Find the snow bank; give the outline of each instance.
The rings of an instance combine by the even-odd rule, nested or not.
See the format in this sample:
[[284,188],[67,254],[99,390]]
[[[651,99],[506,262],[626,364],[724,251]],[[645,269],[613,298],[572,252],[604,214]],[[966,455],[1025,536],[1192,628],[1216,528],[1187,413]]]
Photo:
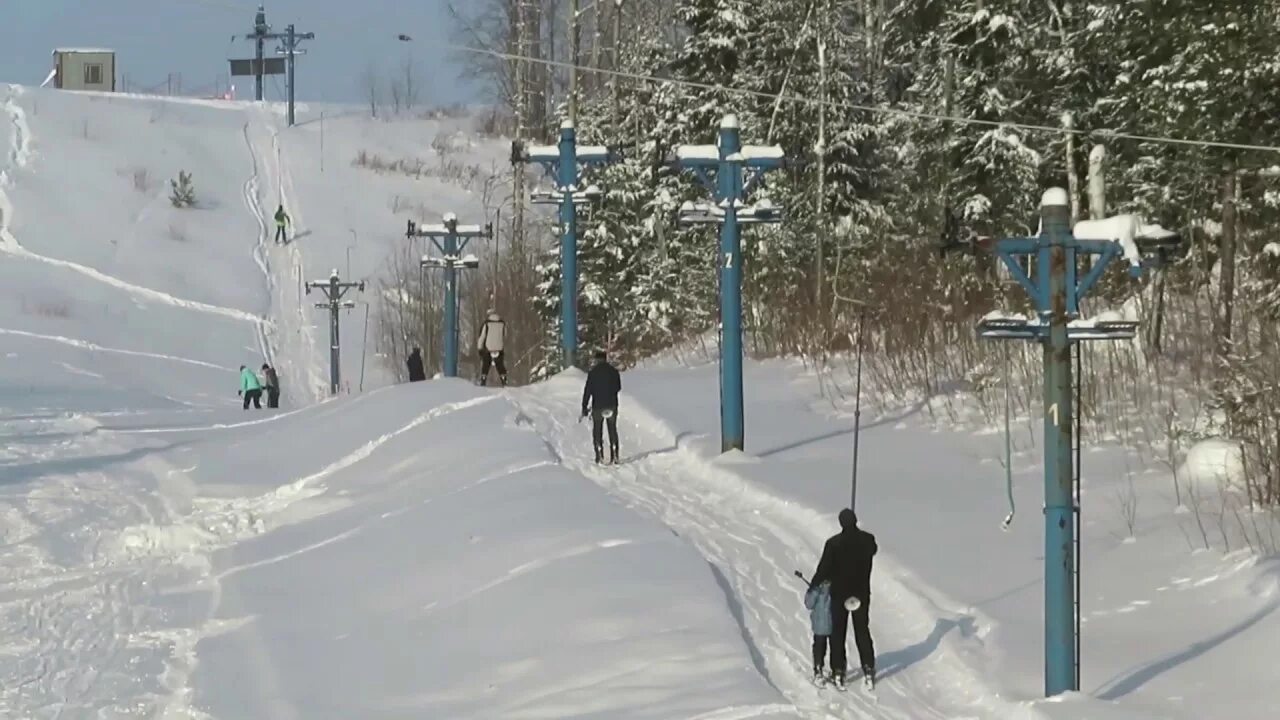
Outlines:
[[1192,484],[1199,490],[1217,490],[1223,488],[1245,488],[1245,470],[1242,449],[1238,442],[1220,438],[1210,438],[1196,443],[1187,452],[1178,474],[1180,482]]

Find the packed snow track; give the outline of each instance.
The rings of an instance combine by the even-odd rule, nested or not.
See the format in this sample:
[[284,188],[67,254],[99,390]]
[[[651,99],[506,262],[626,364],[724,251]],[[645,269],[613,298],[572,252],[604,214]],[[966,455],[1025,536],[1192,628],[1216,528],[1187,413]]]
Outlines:
[[[802,600],[804,586],[792,573],[797,569],[810,572],[835,519],[792,506],[745,482],[723,464],[703,459],[687,446],[689,438],[674,437],[663,423],[625,396],[619,412],[622,460],[618,466],[597,466],[592,460],[589,425],[578,422],[581,393],[578,374],[569,373],[546,383],[509,392],[522,414],[566,466],[585,475],[632,506],[652,514],[697,548],[712,566],[760,672],[796,706],[811,718],[877,718],[898,719],[1011,717],[1029,709],[995,697],[961,659],[937,642],[949,629],[972,633],[972,620],[948,615],[914,592],[887,558],[878,558],[872,601],[872,629],[877,645],[879,683],[874,691],[863,690],[860,680],[852,679],[846,691],[815,687],[811,681],[811,633]],[[850,666],[856,669],[857,655],[850,641]]]

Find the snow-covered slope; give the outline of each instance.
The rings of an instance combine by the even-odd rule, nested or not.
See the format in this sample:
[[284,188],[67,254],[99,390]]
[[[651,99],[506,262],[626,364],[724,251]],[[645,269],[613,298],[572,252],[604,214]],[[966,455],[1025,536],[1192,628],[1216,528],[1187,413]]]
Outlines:
[[[1213,469],[1230,459],[1228,448],[1200,447],[1184,468],[1193,510],[1179,511],[1168,478],[1140,455],[1109,446],[1085,454],[1083,694],[1041,702],[1042,521],[1038,437],[1018,430],[1014,491],[1018,514],[1007,532],[1000,435],[964,419],[942,424],[939,402],[864,413],[857,511],[880,542],[871,611],[881,683],[875,693],[819,691],[810,684],[809,630],[795,569],[809,573],[849,494],[850,402],[822,398],[815,378],[791,362],[747,365],[747,453],[718,457],[716,368],[669,365],[627,372],[621,417],[624,465],[601,469],[590,462],[589,428],[577,422],[582,376],[571,372],[530,388],[483,391],[453,380],[388,387],[370,348],[366,392],[325,403],[327,327],[297,282],[341,273],[369,277],[403,242],[404,219],[479,212],[486,191],[478,173],[503,159],[502,143],[467,140],[464,120],[374,122],[349,109],[303,108],[300,126],[287,130],[274,108],[94,95],[0,89],[0,636],[0,716],[27,718],[698,718],[1272,718],[1280,700],[1269,654],[1279,636],[1277,567],[1240,550],[1241,529],[1267,532],[1272,518],[1215,511]],[[287,394],[283,411],[242,411],[234,394],[237,368],[266,358],[280,366]],[[344,314],[344,377],[358,390],[362,313]],[[432,158],[422,177],[369,171],[356,158]],[[191,170],[200,204],[186,211],[169,206],[167,179]],[[272,244],[270,214],[283,199],[296,224],[291,245]]]
[[[429,156],[437,133],[460,168],[480,165],[493,148],[458,140],[463,120],[378,122],[325,114],[325,169],[318,169],[320,122],[286,130],[271,109],[242,105],[5,89],[0,92],[0,252],[0,626],[0,716],[19,718],[192,717],[236,718],[327,717],[798,717],[758,670],[714,572],[698,554],[660,524],[628,511],[595,486],[563,467],[513,404],[460,383],[401,386],[316,405],[328,376],[324,318],[297,285],[345,268],[349,245],[354,275],[367,277],[403,241],[404,219],[447,209],[479,211],[475,194],[448,178],[377,175],[351,162],[361,149],[384,157]],[[279,365],[287,394],[283,411],[241,411],[235,394],[239,364],[256,367],[266,356]],[[167,181],[181,169],[192,173],[199,204],[181,211],[169,205]],[[272,244],[269,217],[282,196],[297,223],[290,246]],[[346,317],[346,374],[352,386],[362,349],[354,313]],[[367,389],[386,382],[370,357]]]
[[[1200,482],[1195,510],[1178,509],[1168,473],[1156,470],[1139,453],[1102,445],[1084,454],[1084,491],[1082,695],[1055,702],[1026,702],[1042,695],[1043,480],[1039,438],[1027,433],[1025,420],[1015,425],[1014,521],[1006,532],[1000,526],[1010,507],[1005,497],[1002,436],[964,418],[962,397],[957,421],[949,421],[941,400],[898,410],[863,408],[857,508],[864,527],[877,535],[881,549],[873,584],[872,620],[883,678],[879,709],[897,695],[907,717],[934,716],[919,705],[931,705],[940,717],[1010,717],[1022,712],[1057,718],[1269,718],[1280,705],[1279,675],[1263,661],[1280,638],[1280,570],[1261,545],[1251,552],[1240,528],[1275,537],[1275,514],[1224,511],[1215,485],[1182,473],[1183,483]],[[736,592],[762,612],[752,632],[777,643],[776,653],[764,655],[772,675],[804,672],[803,620],[786,611],[787,587],[768,587],[793,564],[809,573],[825,534],[836,532],[835,512],[849,503],[852,414],[852,378],[823,377],[828,397],[821,397],[817,378],[797,363],[777,362],[747,365],[746,454],[719,458],[717,368],[660,367],[628,373],[622,418],[627,452],[663,448],[637,482],[617,488],[702,540],[703,553],[734,568],[741,556],[763,554],[767,563],[737,577]],[[734,553],[730,535],[750,538],[750,548]],[[1193,452],[1194,463],[1222,464]],[[831,398],[837,380],[845,396]]]

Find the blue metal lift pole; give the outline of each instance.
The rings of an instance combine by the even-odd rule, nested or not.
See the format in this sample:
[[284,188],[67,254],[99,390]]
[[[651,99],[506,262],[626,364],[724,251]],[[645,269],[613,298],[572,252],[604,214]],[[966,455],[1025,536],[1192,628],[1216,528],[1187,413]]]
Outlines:
[[1073,599],[1074,560],[1073,545],[1074,527],[1072,481],[1072,390],[1071,345],[1068,334],[1074,285],[1068,293],[1069,280],[1073,280],[1074,251],[1067,246],[1071,241],[1069,206],[1065,203],[1042,205],[1042,234],[1048,241],[1039,247],[1038,266],[1042,280],[1040,287],[1048,290],[1047,302],[1039,305],[1048,310],[1048,335],[1044,350],[1044,381],[1045,547],[1045,688],[1048,697],[1074,689],[1076,644]]
[[443,353],[443,376],[452,378],[458,375],[458,334],[459,330],[458,269],[475,269],[479,264],[477,259],[471,256],[460,257],[471,238],[493,239],[492,225],[459,225],[456,216],[451,213],[445,215],[443,223],[436,225],[419,225],[409,220],[406,238],[428,237],[442,256],[438,258],[424,256],[420,263],[421,268],[438,268],[444,270],[445,292]]
[[719,185],[717,198],[724,210],[720,234],[720,313],[722,328],[721,361],[720,365],[722,396],[721,410],[722,452],[744,449],[743,367],[742,304],[742,259],[740,230],[737,217],[738,205],[743,200],[743,171],[741,162],[731,162],[727,158],[738,155],[741,149],[740,130],[736,118],[729,116],[721,125],[719,133],[720,166],[717,179]]
[[[448,262],[444,269],[446,297],[445,301],[444,376],[451,378],[457,377],[458,361],[458,319],[457,274],[457,262]],[[456,258],[459,253],[458,235],[454,232],[450,232],[443,237],[445,258]]]
[[685,203],[680,212],[681,224],[715,223],[720,225],[719,273],[721,358],[720,367],[722,452],[744,449],[742,293],[742,274],[741,225],[781,222],[781,213],[766,198],[751,206],[745,205],[745,200],[767,172],[784,166],[785,160],[781,146],[742,146],[739,122],[735,116],[727,114],[721,122],[716,145],[682,145],[677,148],[676,161],[682,168],[695,171],[700,181],[713,193],[714,205]]
[[526,162],[539,163],[554,181],[555,189],[549,192],[536,191],[531,194],[534,204],[554,204],[558,206],[562,231],[561,242],[561,325],[560,336],[562,369],[576,366],[578,343],[578,284],[576,206],[600,201],[604,194],[594,185],[579,187],[582,180],[582,168],[617,162],[621,157],[616,151],[604,146],[579,146],[573,122],[567,119],[562,122],[558,146],[527,146],[517,139],[512,146],[512,162],[518,166]]
[[575,126],[569,121],[564,121],[561,127],[559,146],[559,162],[557,184],[562,194],[560,202],[560,220],[562,228],[561,253],[561,330],[562,368],[567,369],[576,366],[578,321],[577,316],[578,284],[577,259],[576,214],[573,192],[578,181],[578,174]]
[[[1080,300],[1087,296],[1111,261],[1121,256],[1124,242],[1115,223],[1081,223],[1072,228],[1067,191],[1053,187],[1044,194],[1041,206],[1041,233],[1036,237],[995,239],[993,250],[1035,303],[1039,317],[1033,321],[1013,316],[986,317],[978,323],[978,333],[986,338],[1032,340],[1044,345],[1044,455],[1045,477],[1044,679],[1046,697],[1078,689],[1078,608],[1075,603],[1076,563],[1073,546],[1078,512],[1073,491],[1073,373],[1071,363],[1072,345],[1083,341],[1133,339],[1138,323],[1133,320],[1098,320],[1077,324]],[[1128,256],[1131,276],[1137,277],[1143,267],[1159,267],[1185,247],[1180,236],[1155,225],[1141,225],[1135,217],[1128,218],[1137,231],[1129,239],[1140,257]],[[1092,268],[1079,278],[1076,258],[1082,253],[1095,257]],[[1035,256],[1036,280],[1032,280],[1018,259]],[[991,248],[988,238],[971,247]],[[950,243],[943,250],[962,248],[962,243]]]

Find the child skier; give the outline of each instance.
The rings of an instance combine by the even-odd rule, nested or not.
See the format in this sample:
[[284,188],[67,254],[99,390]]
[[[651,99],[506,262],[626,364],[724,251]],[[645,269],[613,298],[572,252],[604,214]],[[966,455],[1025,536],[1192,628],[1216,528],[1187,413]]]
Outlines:
[[816,684],[823,684],[826,680],[824,673],[824,666],[828,648],[828,640],[832,630],[830,582],[825,580],[820,585],[807,589],[804,599],[805,607],[810,610],[811,627],[813,634],[812,652],[813,662],[813,679]]

